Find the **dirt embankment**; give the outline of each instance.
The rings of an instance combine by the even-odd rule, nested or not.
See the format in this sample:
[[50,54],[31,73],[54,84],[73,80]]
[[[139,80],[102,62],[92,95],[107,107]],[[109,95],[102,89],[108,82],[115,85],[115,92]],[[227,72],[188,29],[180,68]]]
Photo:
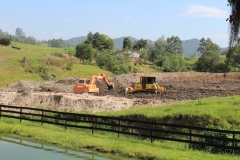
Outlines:
[[[115,89],[111,91],[108,91],[107,86],[104,81],[97,81],[97,85],[100,89],[99,94],[90,94],[86,93],[82,94],[74,94],[72,90],[76,80],[75,78],[68,78],[57,81],[43,82],[21,81],[17,83],[10,84],[0,89],[0,104],[35,107],[40,106],[49,109],[67,111],[80,111],[87,110],[93,112],[104,111],[106,110],[113,111],[144,105],[156,105],[163,104],[165,100],[172,101],[178,101],[190,99],[195,99],[214,96],[223,96],[236,95],[240,93],[240,74],[227,74],[226,78],[223,74],[199,73],[195,72],[173,73],[162,73],[158,72],[156,73],[144,73],[128,74],[110,77],[109,78],[112,83],[114,83]],[[157,77],[157,82],[162,86],[166,88],[166,92],[158,95],[146,94],[125,94],[124,91],[126,87],[131,86],[135,83],[139,82],[141,75],[149,75]]]

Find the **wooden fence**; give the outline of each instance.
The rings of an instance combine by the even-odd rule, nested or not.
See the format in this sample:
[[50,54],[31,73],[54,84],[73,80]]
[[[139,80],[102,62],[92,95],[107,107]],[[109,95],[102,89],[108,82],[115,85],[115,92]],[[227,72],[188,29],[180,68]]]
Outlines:
[[[118,138],[121,135],[132,136],[136,136],[140,139],[148,139],[152,142],[155,140],[164,140],[187,143],[190,147],[194,146],[205,147],[215,147],[221,149],[227,150],[233,154],[236,152],[240,153],[240,131],[219,130],[217,129],[206,128],[189,126],[173,124],[162,123],[149,121],[144,121],[114,117],[100,116],[85,114],[70,113],[66,112],[61,112],[35,108],[12,106],[0,105],[0,117],[6,117],[10,118],[19,119],[20,121],[25,120],[31,121],[38,122],[42,125],[45,123],[57,125],[62,126],[66,129],[70,127],[74,128],[78,128],[91,130],[92,134],[96,131],[112,132],[117,134]],[[227,136],[213,136],[217,134],[218,135],[229,135]],[[205,132],[212,133],[206,135]]]

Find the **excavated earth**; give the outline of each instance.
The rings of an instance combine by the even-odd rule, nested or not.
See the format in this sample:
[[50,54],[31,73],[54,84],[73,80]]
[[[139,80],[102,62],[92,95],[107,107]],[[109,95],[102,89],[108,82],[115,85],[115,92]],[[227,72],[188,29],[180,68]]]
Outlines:
[[[89,111],[93,113],[101,111],[113,111],[146,105],[151,106],[158,105],[162,105],[166,102],[172,102],[216,96],[222,97],[240,94],[240,74],[233,74],[229,73],[225,76],[221,73],[209,73],[187,72],[168,73],[156,72],[154,73],[145,73],[127,74],[109,77],[110,81],[114,84],[114,90],[108,90],[105,82],[100,80],[96,82],[97,86],[100,88],[100,92],[96,94],[85,93],[81,94],[77,94],[73,93],[73,86],[76,82],[76,78],[68,78],[55,81],[44,82],[22,81],[10,84],[0,89],[0,104],[19,106],[35,107],[63,111]],[[142,75],[156,76],[158,84],[166,88],[166,92],[159,94],[140,93],[138,94],[125,94],[125,88],[131,86],[135,83],[138,83]]]

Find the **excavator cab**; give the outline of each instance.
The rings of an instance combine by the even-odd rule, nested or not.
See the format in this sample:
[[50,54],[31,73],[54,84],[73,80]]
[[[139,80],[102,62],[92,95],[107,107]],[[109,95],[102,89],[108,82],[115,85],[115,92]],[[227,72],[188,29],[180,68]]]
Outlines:
[[88,92],[92,92],[94,93],[99,92],[99,88],[96,87],[96,84],[90,84],[90,79],[86,79],[82,78],[80,80],[79,78],[74,86],[74,92],[77,93]]
[[160,93],[165,91],[165,88],[160,86],[156,83],[156,77],[154,76],[141,76],[140,79],[140,83],[135,84],[133,87],[128,87],[125,89],[125,93],[129,93],[144,92],[156,93]]
[[83,93],[83,92],[98,93],[99,91],[99,87],[98,89],[95,82],[98,80],[104,80],[106,82],[108,89],[108,90],[112,90],[114,87],[113,83],[110,82],[105,74],[101,73],[99,74],[93,75],[90,79],[82,78],[78,79],[73,89],[74,93]]

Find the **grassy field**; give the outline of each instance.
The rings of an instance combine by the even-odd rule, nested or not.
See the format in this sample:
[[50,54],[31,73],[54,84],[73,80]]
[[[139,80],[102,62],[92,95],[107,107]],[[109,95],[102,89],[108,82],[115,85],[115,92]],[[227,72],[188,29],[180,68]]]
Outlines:
[[[0,52],[1,56],[0,61],[0,74],[1,72],[0,81],[0,88],[10,83],[17,82],[21,80],[44,81],[43,76],[49,76],[54,75],[56,80],[64,78],[73,77],[84,77],[88,78],[95,74],[104,72],[108,76],[112,75],[112,73],[105,70],[100,69],[99,67],[90,65],[84,65],[80,63],[78,59],[69,57],[69,54],[73,54],[74,48],[67,49],[61,48],[54,48],[45,46],[41,46],[25,44],[14,42],[11,44],[22,49],[20,50],[15,49],[10,46],[0,46]],[[25,63],[23,62],[25,58]],[[69,67],[70,69],[66,69]]]
[[240,131],[240,125],[239,127],[240,121],[240,97],[238,94],[237,96],[223,97],[214,97],[195,100],[191,100],[182,102],[177,102],[173,104],[168,103],[168,104],[157,106],[152,107],[146,106],[128,109],[129,110],[122,110],[114,112],[102,112],[98,113],[99,115],[112,116],[122,116],[129,117],[132,115],[141,115],[147,119],[162,119],[168,117],[173,119],[180,116],[187,119],[184,124],[193,125],[196,123],[193,119],[198,119],[199,123],[205,124],[209,123],[209,125],[217,124],[220,126],[224,126],[234,128]]
[[30,140],[48,144],[53,144],[63,148],[68,147],[66,148],[77,150],[83,148],[87,148],[102,152],[114,154],[120,156],[127,157],[131,157],[137,159],[148,159],[177,160],[200,160],[204,159],[219,160],[236,160],[240,158],[239,156],[234,156],[226,154],[212,154],[205,152],[198,151],[189,149],[185,144],[181,143],[162,141],[155,141],[150,144],[149,140],[143,141],[136,138],[127,138],[121,135],[119,139],[116,134],[112,134],[96,132],[91,135],[91,131],[81,130],[66,129],[59,127],[45,124],[35,123],[24,121],[20,122],[16,120],[1,118],[0,123],[0,133],[9,134],[9,133],[24,137],[28,140]]

